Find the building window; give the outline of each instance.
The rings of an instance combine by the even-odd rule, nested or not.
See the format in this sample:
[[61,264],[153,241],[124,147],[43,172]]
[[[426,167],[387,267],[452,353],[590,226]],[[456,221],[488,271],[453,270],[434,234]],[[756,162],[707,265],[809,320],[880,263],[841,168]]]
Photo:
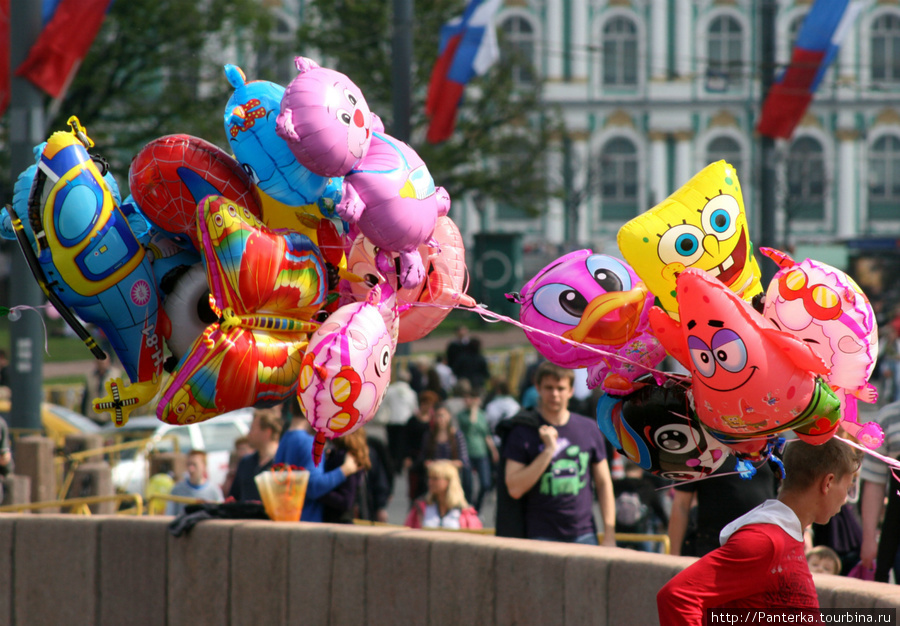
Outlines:
[[900,138],[893,136],[883,136],[874,142],[870,150],[869,161],[869,218],[875,220],[896,219],[900,218]]
[[720,160],[724,160],[732,166],[740,177],[742,173],[743,163],[741,147],[737,141],[730,137],[719,137],[712,140],[707,147],[707,163],[712,163]]
[[730,16],[720,16],[710,22],[707,39],[708,75],[709,85],[716,85],[716,78],[721,84],[721,88],[727,88],[728,84],[734,83],[741,78],[743,71],[743,31],[738,20]]
[[888,83],[900,83],[900,16],[893,14],[884,14],[873,22],[871,34],[871,67],[873,81]]
[[608,86],[635,86],[638,82],[638,48],[637,29],[633,21],[625,17],[617,17],[607,21],[603,29],[603,85]]
[[515,84],[522,85],[531,85],[534,81],[535,40],[534,29],[530,21],[520,16],[510,16],[501,23],[501,30],[503,34],[502,43],[503,54],[509,57],[512,63],[512,77]]
[[606,221],[629,220],[638,214],[638,158],[636,146],[628,139],[618,138],[605,143],[601,153],[601,203],[602,219]]
[[789,220],[825,220],[825,200],[826,184],[824,154],[821,142],[809,137],[802,137],[793,142],[787,155],[787,196],[785,204]]

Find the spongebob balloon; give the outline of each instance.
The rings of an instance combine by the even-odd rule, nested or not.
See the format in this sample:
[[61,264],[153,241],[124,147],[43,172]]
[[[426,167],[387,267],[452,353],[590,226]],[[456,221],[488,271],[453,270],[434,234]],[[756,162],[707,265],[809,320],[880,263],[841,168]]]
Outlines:
[[617,241],[622,254],[672,317],[678,319],[675,281],[677,276],[687,268],[692,267],[707,271],[744,299],[749,300],[762,292],[759,267],[753,255],[740,185],[735,169],[724,161],[718,161],[707,166],[682,187],[657,206],[625,224],[618,233]]
[[844,272],[821,262],[807,259],[797,263],[786,254],[767,248],[760,248],[762,253],[776,262],[781,268],[768,286],[763,315],[779,328],[796,336],[808,344],[824,361],[831,371],[824,379],[836,392],[842,403],[843,428],[872,450],[882,445],[884,437],[881,427],[876,422],[858,423],[857,400],[873,403],[877,401],[877,390],[867,382],[874,368],[878,350],[878,331],[873,308],[859,286]]

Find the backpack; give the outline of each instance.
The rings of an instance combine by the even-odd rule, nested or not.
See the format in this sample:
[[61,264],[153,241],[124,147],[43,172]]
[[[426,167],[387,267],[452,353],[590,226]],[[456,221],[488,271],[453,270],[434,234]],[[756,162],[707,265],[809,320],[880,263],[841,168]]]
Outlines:
[[504,453],[504,449],[508,435],[516,426],[521,425],[538,429],[543,421],[537,412],[526,408],[510,418],[498,422],[496,429],[497,436],[501,438],[500,453],[500,461],[497,468],[495,536],[526,538],[525,509],[525,498],[517,499],[512,498],[506,486],[505,475],[506,458]]

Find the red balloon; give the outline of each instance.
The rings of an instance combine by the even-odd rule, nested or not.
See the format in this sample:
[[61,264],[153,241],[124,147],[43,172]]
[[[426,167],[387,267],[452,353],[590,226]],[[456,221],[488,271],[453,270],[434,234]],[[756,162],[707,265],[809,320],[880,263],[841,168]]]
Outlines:
[[146,217],[159,227],[171,233],[187,235],[199,249],[196,230],[197,204],[208,195],[220,195],[247,209],[257,217],[261,216],[261,202],[251,179],[238,162],[212,143],[185,133],[160,137],[147,144],[133,159],[129,174],[129,185],[132,196]]

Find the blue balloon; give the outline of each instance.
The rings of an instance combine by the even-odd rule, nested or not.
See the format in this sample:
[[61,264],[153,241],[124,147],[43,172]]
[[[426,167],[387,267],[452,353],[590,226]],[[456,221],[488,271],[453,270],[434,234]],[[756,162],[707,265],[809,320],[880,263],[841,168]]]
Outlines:
[[230,64],[225,66],[225,73],[230,83],[235,89],[225,108],[224,119],[225,132],[235,157],[247,171],[259,189],[280,202],[289,206],[301,206],[315,203],[324,193],[329,179],[312,173],[297,162],[284,140],[275,133],[275,122],[285,90],[282,86],[266,81],[247,81],[239,67]]

